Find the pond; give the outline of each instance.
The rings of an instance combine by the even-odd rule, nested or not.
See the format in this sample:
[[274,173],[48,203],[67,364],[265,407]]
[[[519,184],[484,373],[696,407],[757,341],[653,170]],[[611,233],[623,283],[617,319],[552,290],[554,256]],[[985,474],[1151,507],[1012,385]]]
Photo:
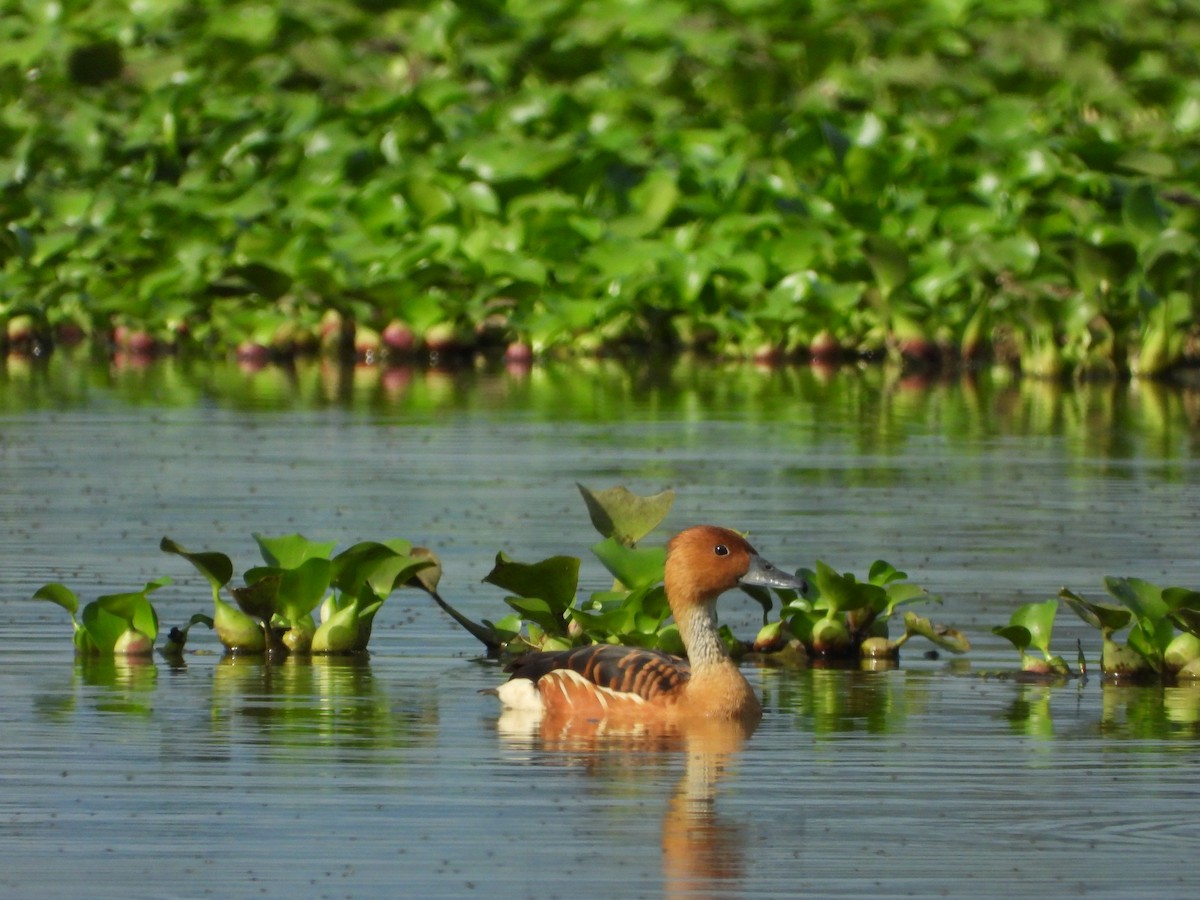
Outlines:
[[[1021,603],[1053,596],[1063,584],[1100,600],[1108,573],[1200,588],[1200,391],[1139,383],[1059,387],[992,373],[942,383],[876,368],[842,370],[602,363],[506,370],[244,369],[222,364],[97,365],[59,353],[46,364],[9,359],[0,373],[0,785],[0,890],[11,896],[134,896],[754,896],[1087,894],[1189,896],[1192,851],[1200,837],[1200,688],[1120,688],[1098,680],[1033,685],[987,674],[1017,667],[1013,648],[991,633]],[[74,659],[65,612],[27,599],[45,581],[64,581],[86,600],[170,574],[174,582],[154,596],[165,627],[212,608],[207,585],[181,560],[158,551],[159,539],[230,553],[239,572],[259,561],[252,533],[294,533],[339,543],[399,536],[436,549],[444,565],[442,593],[475,619],[504,614],[503,591],[481,582],[499,550],[529,562],[560,552],[583,557],[582,590],[599,590],[609,577],[586,550],[597,539],[575,485],[679,491],[663,533],[705,520],[747,530],[762,553],[788,569],[823,560],[846,572],[885,558],[945,600],[933,617],[966,631],[974,646],[964,658],[925,658],[926,645],[906,647],[899,668],[880,672],[745,668],[764,701],[765,717],[753,734],[542,733],[502,716],[486,689],[504,677],[471,639],[418,591],[401,591],[380,612],[367,661],[320,660],[270,667],[251,660],[222,660],[213,635],[195,630],[183,665],[85,665]],[[1077,638],[1095,665],[1097,634],[1063,609],[1054,642],[1073,663]],[[737,592],[722,600],[722,621],[752,637],[762,610]]]

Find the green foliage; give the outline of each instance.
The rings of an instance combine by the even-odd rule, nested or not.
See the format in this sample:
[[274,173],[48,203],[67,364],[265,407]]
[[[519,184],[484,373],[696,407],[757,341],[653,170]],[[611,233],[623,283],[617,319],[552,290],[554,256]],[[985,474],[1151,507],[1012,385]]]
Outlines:
[[1196,2],[1101,5],[910,4],[893,0],[796,6],[783,0],[651,3],[569,0],[552,4],[424,3],[118,3],[14,3],[0,20],[0,344],[27,348],[78,329],[135,349],[175,344],[294,353],[323,346],[341,352],[448,352],[491,340],[574,353],[623,346],[692,346],[746,354],[806,350],[818,336],[826,347],[926,361],[951,352],[973,357],[990,345],[1031,372],[1167,371],[1182,359],[1196,315],[1200,174],[1193,149],[1199,129]]
[[[440,600],[442,607],[485,643],[490,655],[518,654],[530,649],[559,649],[583,643],[613,643],[655,648],[682,655],[684,649],[676,625],[668,623],[670,611],[663,583],[666,554],[663,547],[644,548],[634,545],[666,517],[675,494],[667,492],[642,499],[622,487],[596,491],[578,485],[593,524],[605,538],[590,549],[615,579],[613,587],[578,598],[579,558],[558,555],[534,564],[519,563],[499,553],[494,568],[484,580],[510,592],[505,601],[515,612],[495,622],[474,623]],[[936,599],[883,560],[872,565],[868,582],[859,582],[851,575],[840,575],[820,561],[816,573],[805,572],[811,590],[802,598],[792,591],[747,587],[742,589],[764,607],[764,626],[752,648],[780,665],[802,653],[833,657],[896,657],[900,646],[913,635],[920,635],[953,652],[963,652],[970,646],[964,635],[911,614],[905,617],[905,633],[893,641],[887,638],[887,621],[900,605]],[[722,630],[731,651],[741,655],[751,646]],[[782,600],[779,621],[768,621],[776,593]]]
[[[245,571],[243,587],[229,586],[235,568],[227,555],[214,551],[192,552],[165,536],[159,549],[187,560],[210,584],[214,608],[213,617],[195,613],[184,626],[172,628],[162,652],[170,659],[180,659],[190,628],[199,623],[213,629],[230,654],[341,654],[366,651],[374,617],[394,588],[415,586],[435,596],[440,564],[435,555],[406,541],[363,542],[331,557],[335,543],[316,543],[298,534],[270,538],[255,534],[265,564]],[[85,606],[78,619],[79,602],[74,592],[60,584],[45,584],[33,597],[64,607],[73,619],[77,651],[83,654],[150,655],[158,632],[158,616],[147,595],[171,581],[165,577],[148,583],[142,591],[104,596]],[[235,605],[221,599],[221,591],[227,587]],[[319,626],[312,614],[321,606]]]
[[139,591],[105,595],[83,606],[81,614],[77,617],[80,608],[77,595],[64,585],[56,583],[45,584],[35,592],[32,599],[49,601],[63,608],[70,614],[74,628],[74,643],[78,654],[86,656],[146,656],[151,654],[158,631],[158,616],[147,595],[172,582],[164,577],[149,582]]
[[[232,578],[233,564],[226,555],[216,552],[191,553],[165,536],[160,549],[184,558],[211,582],[214,604],[213,626],[226,649],[233,653],[358,653],[367,649],[375,614],[394,589],[411,583],[432,593],[437,581],[420,581],[419,572],[439,566],[435,556],[422,548],[414,549],[408,541],[361,542],[332,557],[334,543],[314,542],[299,534],[271,537],[254,535],[266,565],[254,567],[244,573],[245,586],[228,588],[237,606],[229,604],[218,596]],[[319,626],[311,613],[320,606]]]
[[[1057,595],[1085,622],[1102,633],[1101,668],[1102,675],[1113,680],[1153,681],[1200,678],[1200,591],[1177,587],[1163,588],[1141,579],[1105,577],[1105,589],[1120,605],[1093,602],[1064,587]],[[1061,657],[1053,656],[1050,647],[1051,631],[1058,605],[1057,599],[1052,598],[1040,603],[1025,604],[1014,613],[1009,625],[992,629],[995,633],[1011,641],[1022,656],[1023,670],[1048,674],[1070,674]],[[1034,659],[1026,652],[1031,647],[1042,651],[1045,661]],[[1129,628],[1124,644],[1114,638],[1115,633]],[[1080,669],[1084,669],[1083,655],[1080,649]]]
[[[1054,655],[1050,648],[1053,623],[1058,609],[1058,600],[1052,598],[1040,603],[1028,603],[1019,607],[1013,614],[1008,625],[994,628],[994,633],[1009,640],[1021,655],[1022,671],[1038,675],[1061,676],[1070,674],[1069,668],[1061,656]],[[1042,658],[1031,656],[1028,652],[1031,648],[1042,652]]]
[[768,622],[754,644],[758,650],[779,650],[790,640],[798,640],[809,654],[826,659],[896,659],[901,646],[913,636],[920,636],[951,652],[962,653],[969,649],[969,641],[962,633],[910,613],[903,616],[904,632],[893,640],[889,633],[889,622],[898,608],[912,603],[941,602],[941,598],[906,580],[908,576],[886,561],[878,560],[871,565],[866,581],[860,581],[851,573],[841,574],[819,559],[814,570],[801,570],[809,587],[800,597],[785,591],[779,626]]

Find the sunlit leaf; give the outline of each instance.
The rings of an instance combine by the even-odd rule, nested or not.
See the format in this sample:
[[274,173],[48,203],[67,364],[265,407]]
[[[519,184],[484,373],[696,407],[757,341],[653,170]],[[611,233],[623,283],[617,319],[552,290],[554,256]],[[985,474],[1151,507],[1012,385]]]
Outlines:
[[617,580],[628,588],[638,588],[661,581],[664,576],[665,548],[632,548],[618,542],[611,537],[592,546],[592,551],[600,561]]
[[522,597],[539,598],[550,605],[558,616],[574,602],[577,589],[580,559],[568,556],[555,556],[533,564],[526,564],[513,561],[503,553],[498,553],[494,567],[483,580]]
[[216,597],[214,604],[213,626],[221,643],[231,652],[256,654],[264,652],[266,647],[266,636],[260,620],[255,619]]
[[57,583],[49,583],[44,585],[35,592],[33,599],[47,600],[60,606],[69,612],[73,619],[79,607],[79,603],[77,595],[64,585]]
[[262,557],[267,564],[282,569],[295,569],[310,559],[317,558],[329,559],[336,542],[315,542],[297,533],[275,537],[271,537],[256,533],[252,536],[259,546]]
[[1041,651],[1047,656],[1051,655],[1050,645],[1052,632],[1058,606],[1057,599],[1051,598],[1041,602],[1022,604],[1011,616],[1009,625],[1023,628],[1029,633],[1029,646]]
[[622,486],[596,491],[576,484],[585,502],[594,527],[603,537],[612,539],[623,545],[631,547],[655,529],[665,518],[674,502],[676,492],[669,490],[646,497],[638,496]]
[[312,638],[311,652],[315,654],[340,654],[353,652],[359,645],[359,606],[356,599],[325,619],[317,629]]

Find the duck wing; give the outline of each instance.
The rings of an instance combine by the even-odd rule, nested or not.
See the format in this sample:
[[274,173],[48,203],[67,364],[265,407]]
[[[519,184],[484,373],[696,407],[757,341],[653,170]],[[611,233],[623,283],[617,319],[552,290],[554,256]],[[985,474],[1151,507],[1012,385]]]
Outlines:
[[686,660],[658,651],[640,648],[600,644],[579,647],[561,651],[533,652],[519,657],[506,667],[514,679],[527,679],[535,684],[546,678],[563,684],[564,677],[571,682],[583,681],[619,695],[632,695],[648,702],[665,702],[680,692],[690,677],[690,668]]

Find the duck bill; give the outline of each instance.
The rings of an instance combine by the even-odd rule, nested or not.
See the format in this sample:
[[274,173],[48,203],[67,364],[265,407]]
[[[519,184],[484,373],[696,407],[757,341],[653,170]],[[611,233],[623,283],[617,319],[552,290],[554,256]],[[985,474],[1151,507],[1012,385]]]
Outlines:
[[786,573],[756,554],[752,554],[750,560],[750,566],[747,572],[738,580],[741,584],[793,590],[803,592],[807,591],[807,582],[802,578]]

